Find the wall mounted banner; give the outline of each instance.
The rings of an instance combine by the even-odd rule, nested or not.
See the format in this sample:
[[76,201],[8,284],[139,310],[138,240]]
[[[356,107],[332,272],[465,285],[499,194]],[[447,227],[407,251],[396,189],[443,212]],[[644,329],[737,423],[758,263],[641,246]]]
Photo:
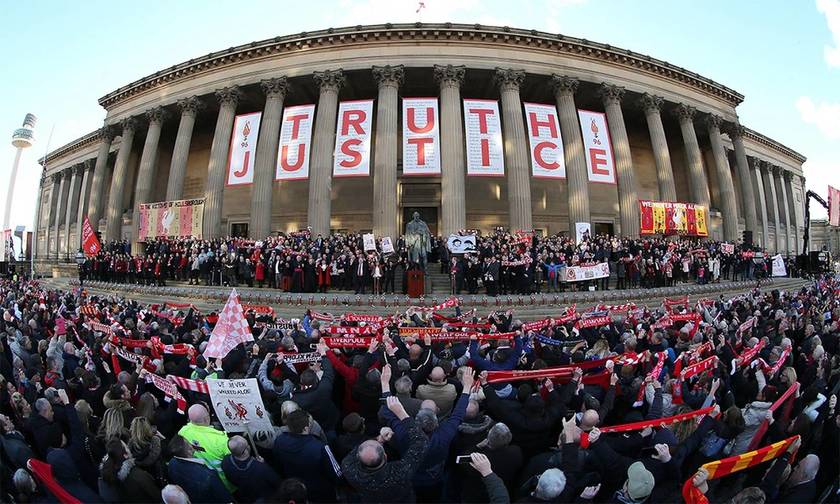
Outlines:
[[564,151],[556,107],[550,104],[524,103],[527,129],[530,145],[530,153],[532,169],[532,177],[537,178],[566,178]]
[[840,226],[840,191],[832,186],[828,185],[829,223],[830,226]]
[[642,235],[663,234],[668,235],[675,234],[691,236],[708,236],[707,213],[706,206],[689,203],[669,202],[663,202],[640,200],[640,212],[641,228],[640,232]]
[[312,126],[314,121],[315,105],[302,105],[284,108],[283,119],[281,129],[278,156],[275,180],[296,180],[307,179],[309,175],[309,159],[310,155]]
[[254,167],[261,116],[261,111],[247,114],[237,115],[234,120],[233,130],[229,150],[226,185],[245,185],[253,183]]
[[501,123],[499,113],[498,102],[494,100],[463,99],[467,166],[467,176],[504,176],[504,158]]
[[357,101],[347,101],[339,103],[334,160],[333,175],[336,177],[369,176],[370,170],[370,150],[373,109],[373,100],[359,100]]
[[186,238],[201,238],[204,206],[204,199],[182,200],[142,204],[139,209],[140,215],[138,241],[144,241],[148,239],[159,238],[181,239]]
[[578,113],[580,121],[589,181],[597,183],[616,184],[615,164],[605,113],[578,109]]
[[403,175],[441,175],[438,102],[437,98],[403,98],[403,147]]

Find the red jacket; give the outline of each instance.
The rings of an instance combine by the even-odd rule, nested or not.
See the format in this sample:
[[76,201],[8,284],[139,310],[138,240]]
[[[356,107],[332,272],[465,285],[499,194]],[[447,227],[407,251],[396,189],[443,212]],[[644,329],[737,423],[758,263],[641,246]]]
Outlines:
[[347,364],[342,360],[332,351],[327,351],[326,355],[329,360],[335,369],[344,379],[343,410],[348,413],[353,412],[359,412],[360,408],[359,403],[352,398],[352,388],[359,378],[359,370]]
[[257,260],[255,271],[255,279],[258,281],[263,281],[265,278],[265,267],[262,261],[261,260]]

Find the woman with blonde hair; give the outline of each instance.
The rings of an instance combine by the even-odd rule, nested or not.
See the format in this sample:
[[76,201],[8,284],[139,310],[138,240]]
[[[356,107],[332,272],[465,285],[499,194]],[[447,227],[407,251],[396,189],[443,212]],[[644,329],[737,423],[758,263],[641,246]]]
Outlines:
[[603,338],[596,341],[593,345],[591,349],[586,352],[586,356],[587,360],[596,360],[604,358],[610,353],[609,342]]
[[162,473],[161,457],[161,440],[154,426],[145,417],[139,416],[132,420],[129,431],[129,435],[128,448],[135,460],[136,465],[151,472],[157,479]]

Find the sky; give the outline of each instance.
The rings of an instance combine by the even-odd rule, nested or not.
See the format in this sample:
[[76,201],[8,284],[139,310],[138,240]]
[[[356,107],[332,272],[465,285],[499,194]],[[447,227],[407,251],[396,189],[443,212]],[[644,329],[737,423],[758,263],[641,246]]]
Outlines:
[[[542,30],[601,42],[647,54],[698,73],[738,91],[747,98],[737,109],[741,123],[798,151],[808,158],[804,166],[808,187],[826,198],[828,183],[840,188],[840,0],[636,0],[422,0],[425,7],[417,14],[418,0],[318,0],[309,2],[256,0],[240,3],[195,0],[127,2],[88,0],[81,2],[44,0],[5,5],[0,39],[0,57],[6,69],[0,82],[0,136],[8,134],[9,143],[0,146],[0,194],[5,198],[15,152],[9,141],[28,111],[38,116],[36,145],[24,152],[16,187],[11,222],[32,229],[41,170],[37,158],[101,126],[106,112],[97,104],[100,97],[132,81],[172,65],[226,47],[277,36],[334,27],[391,22],[464,22]],[[812,203],[812,217],[825,218],[825,210]]]

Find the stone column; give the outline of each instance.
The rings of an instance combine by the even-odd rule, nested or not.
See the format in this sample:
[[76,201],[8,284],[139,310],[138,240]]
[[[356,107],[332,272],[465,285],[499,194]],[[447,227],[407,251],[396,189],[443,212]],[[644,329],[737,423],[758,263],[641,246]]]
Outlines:
[[192,134],[197,113],[203,104],[198,97],[194,96],[177,101],[177,105],[181,112],[178,130],[171,160],[165,200],[169,201],[183,199],[183,188],[187,166]]
[[68,169],[68,174],[70,177],[70,182],[68,191],[66,209],[64,219],[65,233],[64,242],[65,258],[70,257],[71,254],[75,252],[74,247],[72,247],[71,232],[71,226],[76,220],[76,216],[79,208],[80,198],[80,190],[84,173],[84,167],[81,165],[75,165]]
[[[60,227],[64,220],[64,203],[65,199],[64,194],[68,175],[65,170],[64,172],[56,172],[53,177],[58,183],[58,189],[54,196],[55,205],[54,206],[55,211],[53,233],[55,236],[54,243],[54,247],[51,254],[54,259],[58,259],[60,254]],[[56,187],[54,184],[54,190]]]
[[794,254],[798,254],[801,252],[800,235],[800,224],[801,218],[796,203],[795,192],[792,185],[793,174],[788,171],[784,171],[784,185],[786,186],[787,198],[789,206],[789,214],[792,221],[793,228],[792,232],[794,239]]
[[435,65],[434,76],[440,87],[441,115],[440,119],[441,159],[441,208],[442,236],[446,236],[466,227],[465,186],[465,145],[462,116],[463,110],[460,94],[460,87],[464,81],[465,67],[452,65],[440,66]]
[[274,182],[277,165],[278,148],[284,100],[289,87],[287,77],[280,77],[261,81],[261,85],[266,95],[266,101],[261,121],[256,153],[255,163],[254,182],[251,189],[251,216],[249,230],[249,234],[252,239],[261,240],[267,237],[271,231],[271,220]]
[[104,204],[105,182],[107,175],[108,169],[107,165],[111,146],[115,133],[114,128],[110,126],[104,126],[101,130],[101,141],[97,154],[92,180],[90,196],[88,207],[88,217],[94,230],[98,232],[99,226],[99,221],[104,213]]
[[[764,184],[766,205],[767,203],[768,220],[774,224],[775,228],[775,240],[773,244],[773,252],[778,254],[782,249],[781,229],[777,193],[771,164],[765,161],[761,161],[760,167],[762,172],[762,177]],[[770,249],[769,243],[765,246]]]
[[520,87],[526,75],[523,70],[495,68],[495,79],[500,89],[503,121],[504,155],[507,175],[509,210],[509,223],[511,232],[518,229],[527,230],[533,229],[532,216],[530,178],[528,151],[525,134],[525,127],[520,96]]
[[[81,248],[83,232],[82,234],[84,220],[88,213],[88,202],[90,198],[95,161],[94,159],[88,159],[83,162],[83,168],[84,174],[82,178],[81,188],[78,211],[76,219],[77,229],[77,245]],[[95,232],[97,228],[92,221],[91,224]]]
[[67,189],[70,184],[70,170],[64,170],[60,172],[60,182],[58,189],[58,198],[55,207],[55,222],[53,230],[55,234],[55,259],[61,258],[61,225],[64,224],[64,220],[67,213]]
[[625,91],[623,87],[602,83],[599,91],[604,104],[607,117],[608,126],[615,156],[615,165],[617,177],[621,230],[623,237],[638,238],[640,233],[639,203],[634,178],[632,159],[626,128],[621,107],[621,100]]
[[394,66],[373,66],[372,73],[378,84],[378,92],[375,141],[373,183],[373,231],[376,236],[388,236],[395,241],[400,234],[397,229],[397,156],[398,142],[398,89],[404,78],[404,67],[400,65]]
[[756,206],[758,210],[757,215],[761,219],[760,242],[761,246],[769,249],[769,225],[765,191],[759,162],[756,158],[750,157],[748,161],[752,181],[755,185],[756,201],[752,204]]
[[721,210],[723,219],[724,239],[735,244],[739,238],[738,225],[738,214],[733,181],[720,131],[721,117],[713,114],[706,117],[707,126],[715,162],[719,187],[721,194]]
[[121,235],[123,208],[123,199],[124,186],[128,170],[128,163],[133,143],[136,126],[136,121],[132,118],[128,118],[122,121],[122,130],[120,148],[115,163],[112,177],[107,210],[107,217],[105,237],[105,241],[119,240]]
[[308,223],[314,236],[320,235],[326,236],[330,233],[331,219],[331,182],[333,166],[333,158],[336,128],[338,97],[339,91],[346,80],[342,69],[315,72],[313,76],[320,89],[320,93],[317,108],[310,171],[308,209]]
[[781,208],[780,212],[780,216],[783,217],[785,224],[785,236],[784,247],[782,251],[789,255],[791,250],[792,237],[793,233],[791,227],[792,225],[791,220],[790,207],[788,199],[788,193],[784,178],[786,174],[785,170],[781,167],[777,166],[774,169],[774,178],[778,186],[778,190],[781,194],[779,204]]
[[674,178],[669,149],[660,112],[664,101],[662,97],[644,93],[638,102],[645,114],[650,136],[656,167],[660,201],[677,201]]
[[743,136],[745,129],[740,124],[733,124],[728,128],[727,133],[732,141],[734,149],[736,161],[736,167],[740,181],[740,186],[744,210],[745,222],[745,229],[754,233],[758,233],[758,226],[755,199],[746,153],[743,142]]
[[237,105],[241,95],[239,86],[230,86],[216,91],[216,97],[220,103],[220,108],[217,118],[208,167],[208,174],[205,197],[203,224],[203,239],[211,239],[222,236],[221,219],[223,200],[223,194],[231,134]]
[[675,109],[675,113],[678,117],[685,147],[689,171],[689,183],[691,198],[692,202],[703,205],[709,208],[710,204],[710,197],[707,179],[703,170],[702,158],[697,139],[693,121],[696,110],[692,107],[682,104]]
[[132,221],[132,247],[135,254],[141,252],[138,236],[140,217],[140,205],[150,202],[152,186],[156,178],[158,152],[158,148],[161,130],[166,114],[162,107],[156,107],[146,112],[146,116],[149,122],[148,128],[140,161],[135,188],[134,207]]
[[41,215],[42,205],[46,183],[46,178],[43,172],[42,173],[39,181],[38,192],[38,196],[36,202],[36,208],[34,234],[32,245],[32,259],[40,259],[40,248],[38,245],[41,226]]
[[575,222],[591,222],[589,201],[588,176],[582,137],[577,110],[574,97],[579,81],[574,78],[552,74],[552,82],[559,115],[559,119],[564,150],[564,156],[568,188],[569,228],[569,236],[575,236]]

